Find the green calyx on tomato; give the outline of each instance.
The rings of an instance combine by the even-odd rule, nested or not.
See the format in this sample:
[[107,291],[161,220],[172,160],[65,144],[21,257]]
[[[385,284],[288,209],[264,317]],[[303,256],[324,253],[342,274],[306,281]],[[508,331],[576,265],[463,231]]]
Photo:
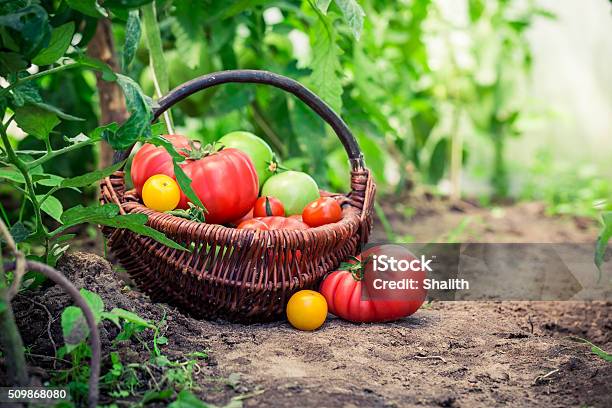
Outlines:
[[287,171],[271,176],[265,183],[262,188],[261,195],[274,197],[281,201],[285,209],[285,214],[289,216],[298,214],[302,214],[304,207],[320,197],[318,186],[312,177],[305,173],[294,171]]
[[268,144],[264,140],[249,132],[243,131],[237,131],[226,134],[217,141],[225,147],[237,149],[247,154],[252,160],[259,179],[259,188],[261,188],[267,179],[275,173],[277,165],[274,153]]

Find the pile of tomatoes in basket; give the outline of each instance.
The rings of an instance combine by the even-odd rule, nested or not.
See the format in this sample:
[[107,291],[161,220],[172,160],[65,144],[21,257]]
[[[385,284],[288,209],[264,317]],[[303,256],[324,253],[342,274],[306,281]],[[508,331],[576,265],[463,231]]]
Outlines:
[[134,156],[131,167],[131,176],[135,189],[147,207],[156,211],[165,212],[213,224],[220,224],[241,229],[268,230],[287,229],[300,230],[337,222],[342,219],[342,210],[338,201],[330,197],[321,197],[317,183],[307,173],[296,171],[282,171],[278,168],[273,151],[265,141],[250,132],[236,131],[223,136],[214,144],[205,146],[182,135],[170,135],[164,136],[185,159],[179,164],[185,175],[191,179],[191,187],[205,208],[197,208],[181,190],[177,182],[172,158],[165,148],[146,143]]

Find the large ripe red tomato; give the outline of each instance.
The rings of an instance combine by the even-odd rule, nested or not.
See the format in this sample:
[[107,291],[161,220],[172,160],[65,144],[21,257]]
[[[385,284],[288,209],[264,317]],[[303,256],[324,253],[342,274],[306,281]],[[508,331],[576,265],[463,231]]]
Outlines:
[[[248,213],[258,196],[258,183],[257,174],[251,160],[245,153],[233,148],[228,148],[216,152],[212,152],[199,159],[188,159],[180,165],[184,172],[192,181],[192,188],[207,210],[205,222],[222,224],[238,219]],[[139,195],[142,190],[141,184],[149,177],[154,174],[165,174],[171,177],[175,178],[171,156],[163,148],[147,144],[135,155],[132,165],[132,178]],[[187,156],[190,149],[189,140],[182,136],[167,136],[176,149]],[[181,199],[177,208],[188,208],[188,199],[181,191]],[[184,148],[189,151],[183,153]]]
[[256,217],[242,222],[237,228],[240,229],[269,230],[278,230],[282,229],[293,230],[304,230],[310,228],[306,224],[295,219],[277,216],[272,216],[268,217]]
[[[417,311],[424,301],[427,292],[423,287],[423,281],[426,276],[425,272],[413,272],[411,276],[420,282],[419,289],[410,290],[404,298],[380,299],[381,298],[362,300],[362,291],[367,289],[368,285],[362,280],[357,280],[351,272],[346,270],[337,270],[327,276],[320,287],[320,291],[327,300],[329,312],[351,322],[380,322],[396,320],[410,315]],[[410,260],[415,258],[409,250],[397,245],[386,245],[381,247],[373,247],[362,253],[358,259],[367,259],[372,255],[391,254],[397,259],[405,259]],[[406,274],[397,274],[397,277],[404,276]]]

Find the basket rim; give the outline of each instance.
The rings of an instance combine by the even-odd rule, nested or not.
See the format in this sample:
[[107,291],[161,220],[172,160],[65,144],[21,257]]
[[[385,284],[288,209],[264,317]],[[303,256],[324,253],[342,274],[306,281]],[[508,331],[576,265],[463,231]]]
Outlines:
[[[284,242],[286,249],[301,249],[304,242],[315,242],[321,239],[329,239],[331,234],[336,235],[344,228],[356,232],[361,222],[361,210],[349,202],[342,207],[343,218],[338,222],[310,228],[303,230],[262,230],[240,229],[219,224],[213,224],[195,221],[169,214],[156,211],[149,208],[137,201],[124,201],[121,206],[129,213],[139,213],[146,214],[149,218],[147,225],[161,232],[167,233],[173,236],[183,236],[197,239],[221,234],[215,238],[215,242],[222,245],[234,243],[236,239],[269,239],[269,244]],[[165,224],[170,222],[175,225],[169,226]],[[340,236],[336,236],[339,241]]]

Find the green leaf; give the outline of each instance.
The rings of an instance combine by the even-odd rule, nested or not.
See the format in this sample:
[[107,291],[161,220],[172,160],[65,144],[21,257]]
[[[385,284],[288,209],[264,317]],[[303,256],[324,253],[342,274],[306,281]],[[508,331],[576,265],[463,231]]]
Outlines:
[[28,134],[32,135],[42,140],[46,139],[54,127],[58,125],[60,121],[55,113],[50,112],[37,106],[31,105],[26,105],[15,110],[15,120],[21,129]]
[[428,176],[429,180],[432,184],[436,184],[441,180],[444,175],[446,167],[448,155],[448,138],[441,138],[436,144],[430,158],[428,172]]
[[612,212],[607,212],[602,215],[602,228],[597,240],[596,246],[595,257],[595,264],[600,271],[604,260],[605,255],[609,242],[612,237]]
[[194,69],[199,66],[206,39],[204,37],[204,30],[197,11],[194,14],[192,2],[183,1],[176,3],[176,11],[171,25],[172,33],[176,39],[175,43],[177,50],[182,57],[182,60],[189,69]]
[[[105,139],[105,140],[111,137],[116,133],[119,127],[118,123],[113,122],[108,124],[100,126],[91,131],[89,135],[89,138],[95,141]],[[75,143],[79,141],[84,141],[84,139],[76,140],[71,142]],[[87,138],[87,136],[84,137]]]
[[102,78],[106,81],[117,81],[117,74],[113,71],[109,65],[97,59],[84,55],[80,55],[74,60],[83,66],[98,71],[102,73]]
[[37,179],[39,180],[34,180],[34,175],[32,178],[35,183],[41,185],[51,187],[55,187],[60,185],[64,179],[63,177],[51,174],[43,174],[44,177],[40,178]]
[[210,408],[210,406],[201,401],[199,398],[187,390],[182,390],[178,395],[175,401],[168,405],[168,408]]
[[141,37],[141,28],[138,10],[131,10],[126,24],[125,33],[125,42],[123,50],[121,65],[122,67],[122,71],[126,72],[127,69],[133,60]]
[[469,0],[468,4],[470,20],[472,23],[477,21],[478,20],[479,20],[483,13],[485,8],[485,4],[484,0]]
[[164,245],[172,248],[186,251],[187,249],[167,237],[163,233],[145,225],[143,225],[147,222],[148,218],[145,214],[127,214],[125,215],[119,215],[112,218],[98,219],[92,220],[89,222],[94,222],[103,225],[118,228],[124,228],[141,235],[150,237]]
[[101,218],[110,218],[116,216],[119,212],[119,206],[115,204],[107,204],[100,206],[84,207],[80,205],[70,208],[63,212],[61,220],[65,227],[71,226],[94,220]]
[[95,319],[96,324],[100,323],[102,313],[104,310],[104,304],[100,296],[95,293],[85,289],[80,289],[80,293],[83,297],[87,303],[90,308]]
[[86,15],[97,18],[102,17],[108,17],[108,14],[104,8],[99,4],[97,0],[66,0],[66,2],[71,8],[80,12]]
[[19,107],[23,106],[28,103],[33,104],[42,103],[42,98],[39,93],[38,87],[32,82],[27,82],[15,87],[11,92],[11,98],[15,107]]
[[331,4],[331,0],[316,0],[315,3],[316,7],[320,9],[320,11],[324,13],[325,14],[327,14],[328,9],[330,4]]
[[342,100],[341,98],[343,90],[339,75],[341,69],[341,65],[339,59],[340,50],[336,43],[333,27],[327,18],[320,15],[312,35],[313,43],[312,49],[313,57],[311,64],[312,73],[310,79],[315,92],[333,109],[339,114],[342,106]]
[[49,45],[40,52],[32,61],[34,64],[41,65],[50,65],[62,57],[70,45],[75,29],[74,22],[69,22],[52,30]]
[[[38,4],[32,4],[8,13],[4,12],[0,15],[0,33],[2,33],[2,49],[0,61],[0,75],[4,75],[12,71],[23,69],[23,63],[30,59],[39,53],[42,49],[48,45],[51,34],[51,28],[48,21],[49,17],[45,9]],[[15,2],[23,6],[30,2]]]
[[1,168],[0,171],[0,179],[3,179],[22,184],[26,182],[23,176],[18,170],[11,168]]
[[362,8],[356,0],[335,0],[336,5],[339,7],[342,12],[344,18],[347,23],[351,29],[354,37],[359,41],[363,28],[365,13]]
[[[63,207],[60,201],[56,197],[52,196],[48,196],[45,200],[41,205],[40,209],[47,214],[53,218],[57,221],[61,223],[61,219],[63,212]],[[36,198],[39,202],[44,196],[42,195],[37,195]]]
[[151,121],[153,117],[150,99],[145,96],[140,87],[135,81],[128,77],[117,73],[117,82],[123,90],[125,96],[127,108],[130,113],[130,117],[119,128],[114,134],[106,134],[106,139],[115,150],[121,150],[129,148],[140,138],[146,139],[151,137]]
[[134,313],[121,308],[113,308],[110,313],[126,321],[134,324],[140,326],[148,328],[154,329],[157,328],[146,320]]
[[81,309],[75,306],[69,306],[61,313],[61,324],[64,341],[68,352],[72,351],[77,346],[86,339],[89,334],[89,328]]
[[20,221],[19,221],[14,224],[10,227],[10,232],[15,242],[18,243],[25,241],[31,233],[31,231]]
[[193,204],[200,208],[205,209],[204,205],[200,199],[195,193],[191,186],[192,180],[187,176],[183,170],[176,161],[173,161],[174,169],[175,176],[178,184],[182,191]]
[[62,111],[58,108],[48,104],[40,102],[31,102],[31,104],[36,106],[47,111],[55,114],[60,118],[65,120],[76,121],[84,121],[85,119],[68,114]]
[[108,320],[114,323],[117,327],[121,329],[120,321],[118,316],[109,312],[102,312],[101,314],[101,318]]
[[118,170],[125,164],[126,160],[125,160],[104,169],[98,170],[79,176],[72,178],[64,179],[59,186],[68,188],[69,187],[74,187],[79,188],[88,186],[97,181],[105,178],[116,172]]

